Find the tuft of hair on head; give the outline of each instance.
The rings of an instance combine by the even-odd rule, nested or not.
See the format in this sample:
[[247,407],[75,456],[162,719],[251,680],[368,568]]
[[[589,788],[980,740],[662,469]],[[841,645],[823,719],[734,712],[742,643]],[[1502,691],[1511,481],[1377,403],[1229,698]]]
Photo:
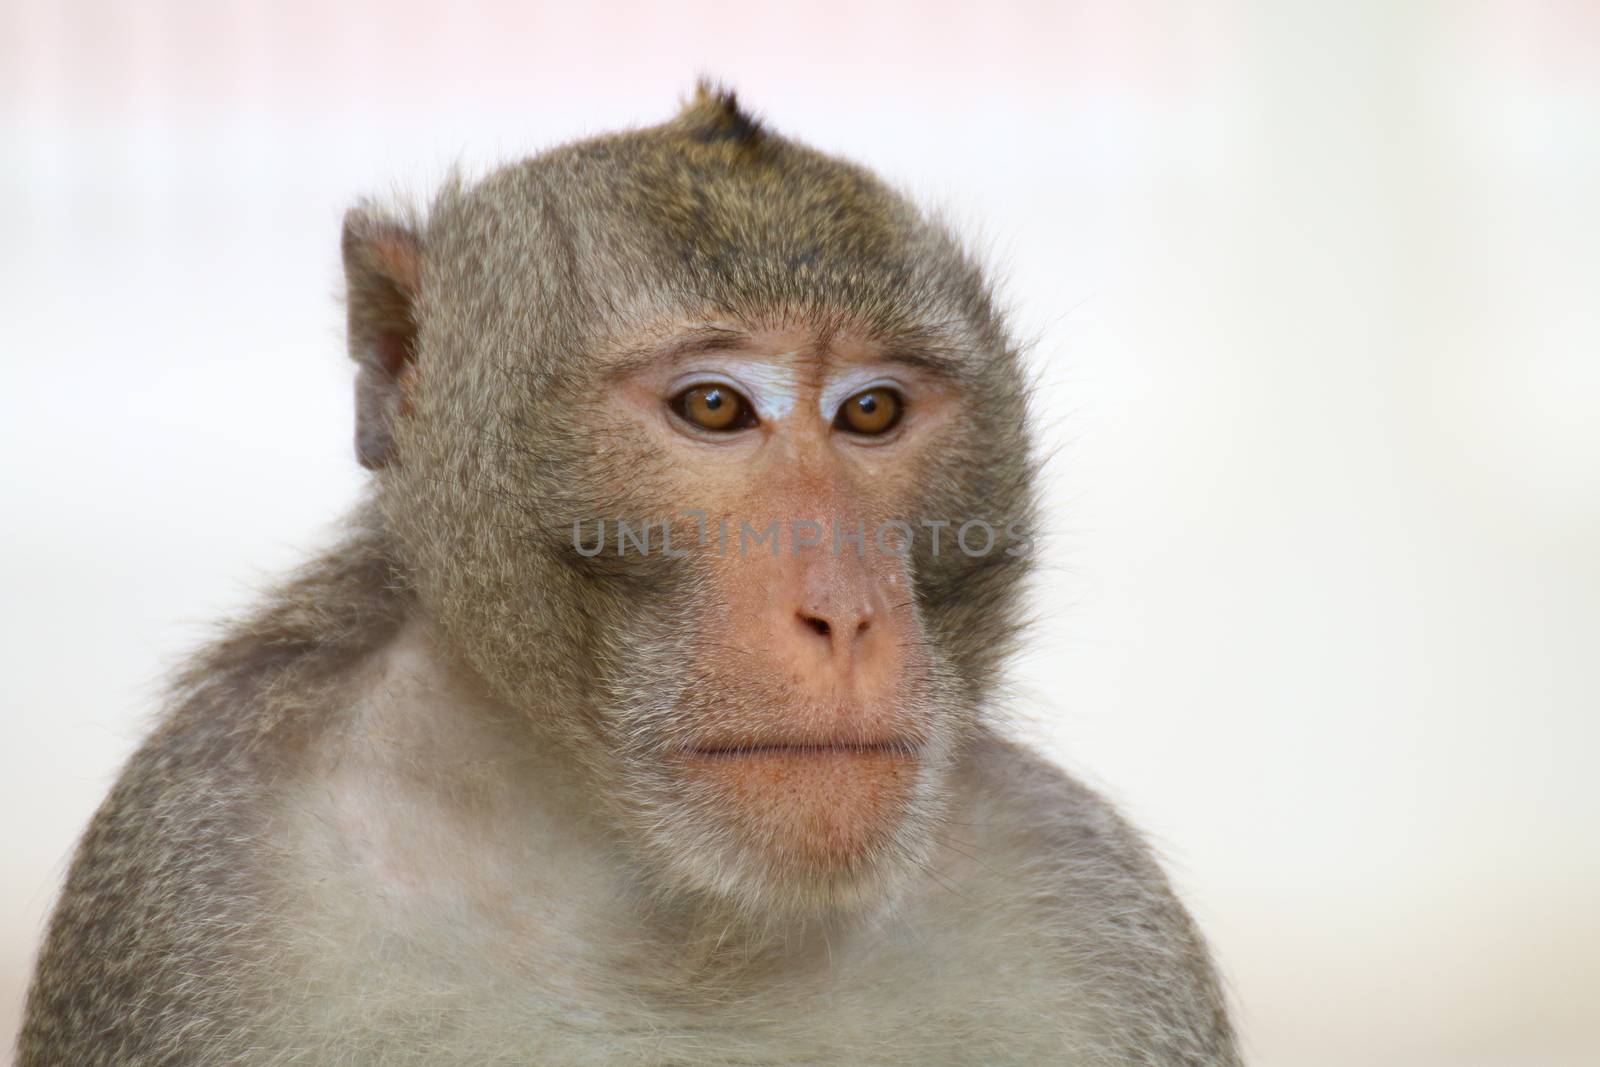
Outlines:
[[697,83],[693,97],[682,108],[678,119],[690,137],[706,144],[725,143],[748,149],[758,147],[766,136],[761,123],[740,106],[734,90],[712,79],[703,77]]

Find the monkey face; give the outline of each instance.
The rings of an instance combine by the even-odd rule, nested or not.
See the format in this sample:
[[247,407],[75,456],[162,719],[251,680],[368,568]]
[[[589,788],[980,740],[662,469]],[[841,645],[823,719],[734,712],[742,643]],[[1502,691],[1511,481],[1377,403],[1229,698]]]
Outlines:
[[[1018,627],[1017,590],[1027,562],[1011,532],[1032,515],[1032,470],[1017,357],[976,267],[945,232],[862,170],[772,137],[730,141],[690,123],[567,148],[440,197],[406,271],[391,265],[389,230],[358,215],[348,233],[353,342],[381,429],[361,439],[413,589],[462,659],[593,773],[596,805],[608,808],[666,886],[809,910],[868,899],[929,855],[947,777]],[[402,333],[402,374],[388,366],[385,331]],[[380,299],[356,300],[374,274]]]
[[[949,356],[810,322],[751,322],[709,317],[665,320],[592,348],[591,359],[560,377],[521,377],[470,420],[497,447],[476,449],[465,471],[458,430],[429,439],[430,427],[463,419],[449,404],[450,378],[430,394],[425,370],[416,414],[402,429],[409,510],[394,519],[411,533],[420,587],[469,660],[592,768],[597,803],[609,807],[662,885],[711,893],[726,900],[815,912],[875,899],[929,856],[942,812],[943,786],[984,696],[990,661],[1004,640],[1005,593],[1023,562],[1001,541],[959,543],[952,522],[986,518],[966,479],[985,472],[982,426],[972,373]],[[984,524],[1005,531],[1009,514]]]
[[611,499],[639,499],[643,484],[662,521],[632,521],[625,543],[619,521],[599,515],[571,547],[614,571],[630,552],[676,559],[657,579],[675,590],[662,617],[696,621],[680,639],[632,641],[617,663],[620,676],[648,682],[623,711],[613,710],[601,720],[634,787],[635,808],[659,857],[676,878],[734,895],[758,891],[767,906],[775,892],[803,905],[852,895],[924,857],[938,812],[939,785],[973,710],[962,702],[924,628],[908,531],[921,497],[922,456],[941,439],[959,402],[958,385],[930,364],[896,359],[878,345],[804,328],[754,330],[704,322],[641,346],[602,377],[604,438],[650,460],[618,475]]

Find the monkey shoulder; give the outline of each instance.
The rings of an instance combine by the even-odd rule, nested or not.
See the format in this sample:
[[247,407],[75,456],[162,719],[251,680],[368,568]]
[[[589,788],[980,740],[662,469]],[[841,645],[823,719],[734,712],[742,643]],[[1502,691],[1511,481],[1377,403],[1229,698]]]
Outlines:
[[957,797],[958,829],[973,837],[972,844],[1001,853],[1008,864],[1065,892],[1157,883],[1165,896],[1169,891],[1151,852],[1139,835],[1106,799],[1038,753],[1020,743],[986,732],[973,742],[959,772]]
[[[272,929],[282,903],[272,890],[282,862],[280,803],[285,780],[296,777],[310,738],[336,719],[348,700],[347,667],[361,658],[318,629],[339,610],[332,597],[297,630],[295,600],[285,594],[192,657],[179,677],[172,700],[123,768],[78,842],[39,954],[18,1040],[19,1067],[180,1064],[221,1061],[224,1049],[249,1027],[261,991],[251,984],[278,952]],[[286,588],[304,597],[334,581],[314,568]]]
[[960,774],[943,860],[934,880],[951,887],[931,892],[956,914],[945,919],[966,926],[978,972],[987,964],[1028,983],[1027,1000],[1041,1011],[1055,1011],[1071,1032],[1100,1034],[1113,1062],[1212,1065],[1238,1063],[1220,984],[1198,931],[1142,838],[1105,798],[1023,745],[987,733],[973,744]]
[[252,871],[258,827],[250,799],[259,792],[222,728],[180,711],[169,714],[127,763],[80,839],[40,951],[18,1041],[20,1067],[166,1064],[189,1061],[188,1050],[206,1047],[235,1024],[230,1012],[240,999],[238,959],[260,906]]

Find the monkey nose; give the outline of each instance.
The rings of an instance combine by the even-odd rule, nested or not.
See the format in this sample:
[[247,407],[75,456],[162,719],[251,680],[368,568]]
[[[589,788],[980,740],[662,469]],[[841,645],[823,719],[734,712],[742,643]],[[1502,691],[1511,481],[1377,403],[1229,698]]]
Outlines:
[[843,605],[814,604],[797,609],[796,618],[806,641],[813,643],[820,640],[827,655],[833,659],[848,663],[856,651],[856,647],[866,639],[877,623],[877,611],[869,601]]

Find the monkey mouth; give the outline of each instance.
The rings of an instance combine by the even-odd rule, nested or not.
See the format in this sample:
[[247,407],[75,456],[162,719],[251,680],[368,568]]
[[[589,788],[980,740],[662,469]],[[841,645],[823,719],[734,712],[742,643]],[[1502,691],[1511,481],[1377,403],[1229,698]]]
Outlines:
[[878,741],[788,742],[741,742],[704,744],[692,747],[685,753],[690,758],[711,760],[749,758],[795,758],[845,756],[883,756],[913,759],[917,756],[918,746],[910,740],[897,738]]
[[699,797],[714,805],[715,818],[742,841],[786,870],[837,871],[862,863],[890,841],[905,817],[921,768],[920,747],[904,737],[875,739],[811,737],[709,739],[684,751],[682,772],[697,783]]

